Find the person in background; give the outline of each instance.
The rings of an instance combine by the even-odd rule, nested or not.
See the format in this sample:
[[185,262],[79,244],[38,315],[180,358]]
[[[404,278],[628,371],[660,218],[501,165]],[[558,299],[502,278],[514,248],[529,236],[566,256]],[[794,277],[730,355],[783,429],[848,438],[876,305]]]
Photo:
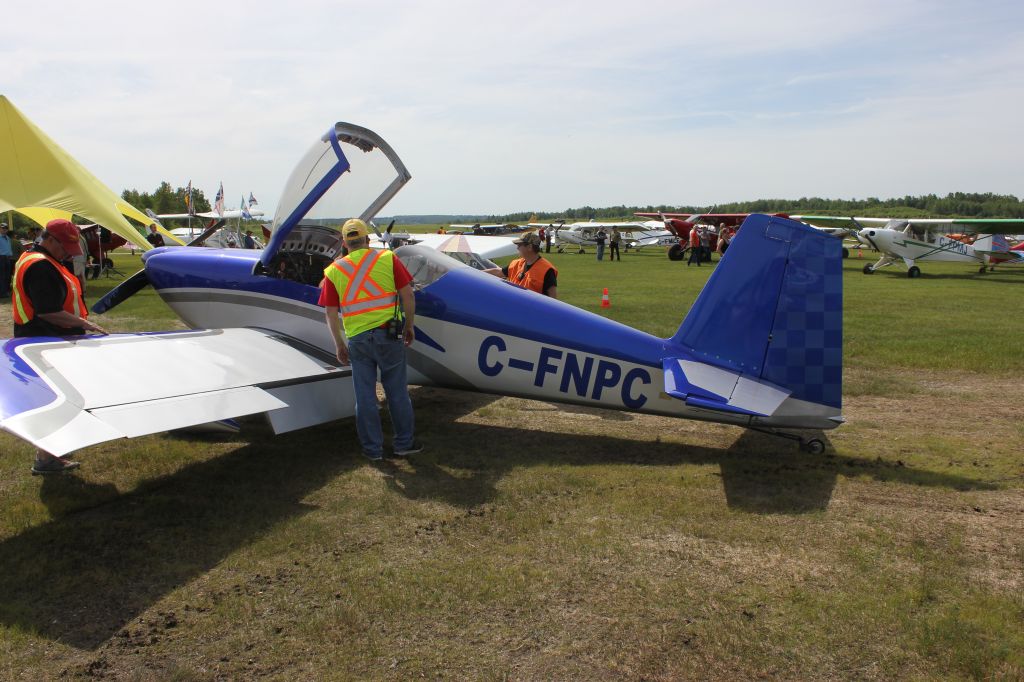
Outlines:
[[256,249],[256,244],[251,230],[247,230],[243,239],[243,247],[246,249]]
[[613,227],[609,242],[609,262],[613,261],[617,259],[621,261],[620,245],[621,241],[621,233],[618,227]]
[[551,263],[540,255],[540,240],[538,235],[534,233],[527,233],[513,243],[517,246],[520,256],[503,268],[494,268],[483,271],[489,274],[504,278],[514,285],[557,299],[557,271]]
[[146,235],[146,240],[155,248],[165,246],[165,242],[163,236],[157,231],[157,227],[155,223],[151,223],[148,227],[150,233]]
[[726,249],[730,238],[729,235],[729,229],[724,222],[720,222],[718,229],[718,236],[715,249],[718,253],[720,257],[723,255]]
[[[72,257],[82,255],[79,228],[68,220],[57,219],[49,222],[40,237],[40,243],[22,254],[14,267],[14,290],[12,301],[13,332],[15,337],[65,337],[80,336],[88,332],[107,334],[106,330],[90,321],[78,279],[60,263]],[[36,453],[32,471],[34,475],[59,473],[77,468],[79,463],[62,459],[39,448]]]
[[86,290],[85,282],[86,278],[86,268],[88,260],[88,242],[79,230],[79,239],[81,254],[75,255],[71,257],[72,271],[81,284],[81,290],[84,298]]
[[0,223],[0,296],[5,297],[9,296],[11,292],[11,278],[14,253],[13,248],[13,239],[10,234],[7,223]]
[[694,225],[690,230],[688,237],[689,238],[690,254],[687,264],[688,267],[695,262],[700,268],[702,253],[700,237],[697,225]]
[[369,248],[369,228],[363,220],[351,219],[344,223],[341,232],[349,253],[325,268],[319,304],[325,307],[326,321],[336,346],[337,359],[343,365],[351,364],[356,410],[356,424],[363,455],[372,461],[383,460],[383,437],[376,390],[378,372],[387,398],[388,408],[394,430],[393,455],[402,457],[421,452],[423,447],[414,437],[415,418],[408,388],[405,350],[414,340],[415,300],[411,285],[413,278],[392,250]]
[[605,244],[607,240],[607,233],[600,227],[595,236],[595,240],[597,245],[596,252],[596,257],[598,261],[603,260],[603,257],[605,248]]
[[392,232],[394,222],[390,223],[383,234],[381,234],[381,241],[385,248],[389,250],[393,250],[394,246],[393,242],[394,240]]

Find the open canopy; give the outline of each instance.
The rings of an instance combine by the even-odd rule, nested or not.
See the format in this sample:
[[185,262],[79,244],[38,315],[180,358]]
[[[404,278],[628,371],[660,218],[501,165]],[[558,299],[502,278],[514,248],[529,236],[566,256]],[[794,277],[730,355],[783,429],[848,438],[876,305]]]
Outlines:
[[[129,217],[145,225],[153,221],[115,194],[34,124],[4,96],[0,94],[0,212],[15,210],[43,225],[53,218],[67,218],[76,215],[103,226],[145,250],[152,247],[142,235],[125,217]],[[164,231],[165,235],[177,242],[173,236]]]

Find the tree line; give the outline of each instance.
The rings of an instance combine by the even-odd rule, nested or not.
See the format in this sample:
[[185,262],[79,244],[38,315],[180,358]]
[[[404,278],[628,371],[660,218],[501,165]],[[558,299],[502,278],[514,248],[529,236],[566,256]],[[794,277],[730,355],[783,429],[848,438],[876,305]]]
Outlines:
[[719,204],[711,206],[681,205],[612,206],[600,208],[584,206],[556,212],[524,211],[500,215],[414,216],[396,216],[399,223],[421,223],[464,222],[505,223],[546,222],[559,219],[570,221],[601,220],[631,220],[634,213],[688,213],[707,212],[736,213],[771,213],[837,215],[856,215],[868,217],[895,217],[912,218],[935,217],[1000,218],[1024,218],[1024,202],[1012,195],[954,192],[943,197],[933,194],[882,199],[871,197],[864,199],[837,199],[814,197],[802,197],[798,199],[760,199]]
[[[136,208],[143,211],[149,209],[158,214],[186,213],[187,209],[185,199],[188,187],[172,187],[170,183],[164,181],[151,193],[134,189],[125,189],[121,194],[122,198]],[[192,193],[195,212],[206,212],[212,210],[212,206],[201,190],[193,188]]]

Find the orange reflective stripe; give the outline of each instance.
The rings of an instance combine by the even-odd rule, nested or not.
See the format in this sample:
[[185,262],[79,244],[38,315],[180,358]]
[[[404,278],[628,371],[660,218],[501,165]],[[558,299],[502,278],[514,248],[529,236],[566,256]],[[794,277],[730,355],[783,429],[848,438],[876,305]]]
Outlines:
[[350,280],[342,298],[342,303],[349,301],[354,301],[360,291],[364,288],[364,283],[373,267],[382,255],[382,251],[371,250],[367,250],[360,261],[356,269],[355,275]]
[[350,261],[343,259],[332,262],[332,265],[342,271],[347,277],[351,278],[354,273],[354,269]]
[[342,305],[342,316],[347,317],[377,310],[388,308],[392,308],[396,305],[398,298],[396,294],[392,294],[370,299],[363,299],[355,303]]

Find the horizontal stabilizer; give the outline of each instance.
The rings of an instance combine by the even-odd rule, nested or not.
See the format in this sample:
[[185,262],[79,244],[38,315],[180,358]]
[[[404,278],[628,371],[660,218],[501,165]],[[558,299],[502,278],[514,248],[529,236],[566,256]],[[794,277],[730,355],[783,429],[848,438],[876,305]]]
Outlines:
[[689,406],[755,416],[771,416],[791,393],[767,382],[753,379],[740,373],[691,360],[676,358],[665,358],[663,362],[665,389],[667,394],[685,401]]

